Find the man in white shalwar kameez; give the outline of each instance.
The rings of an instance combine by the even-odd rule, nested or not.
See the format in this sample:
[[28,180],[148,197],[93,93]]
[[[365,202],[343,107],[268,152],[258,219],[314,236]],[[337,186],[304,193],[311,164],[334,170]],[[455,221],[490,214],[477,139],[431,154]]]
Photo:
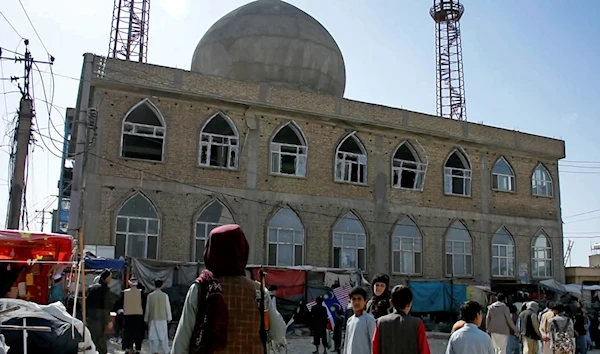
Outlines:
[[148,337],[150,341],[152,354],[158,354],[160,350],[164,354],[169,354],[169,344],[168,323],[171,323],[172,317],[169,296],[162,291],[163,281],[159,279],[154,282],[155,286],[155,290],[150,294],[148,296],[146,305],[145,320],[148,324]]

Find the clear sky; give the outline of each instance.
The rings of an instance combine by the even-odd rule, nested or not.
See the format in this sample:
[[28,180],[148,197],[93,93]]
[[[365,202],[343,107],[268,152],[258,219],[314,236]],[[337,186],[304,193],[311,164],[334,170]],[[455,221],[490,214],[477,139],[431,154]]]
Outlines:
[[[600,181],[600,90],[599,86],[600,26],[597,21],[600,0],[565,1],[561,0],[464,0],[465,14],[461,23],[468,120],[566,140],[567,157],[559,167],[565,240],[574,240],[571,265],[586,265],[591,243],[600,242],[600,191],[593,186]],[[434,24],[428,13],[432,0],[289,0],[318,20],[333,34],[344,55],[347,73],[346,98],[435,114],[435,61]],[[60,140],[66,107],[75,106],[83,52],[107,55],[113,6],[113,0],[21,0],[41,39],[35,33],[18,0],[2,0],[0,9],[19,35],[0,16],[0,47],[23,52],[22,36],[29,39],[34,58],[47,61],[46,48],[56,59],[54,67],[54,90],[50,74],[34,72],[33,79],[37,117],[35,123],[41,134],[34,134],[37,141],[29,167],[27,203],[30,230],[41,229],[41,210],[55,209],[60,163],[60,144],[45,137]],[[152,0],[148,62],[154,64],[189,69],[196,44],[211,25],[226,13],[248,2],[243,0]],[[10,141],[8,137],[20,97],[15,86],[6,80],[2,80],[0,103],[0,166],[8,166]],[[0,215],[5,216],[8,200],[8,167],[0,177]],[[0,74],[3,78],[22,75],[22,66],[3,60]],[[49,117],[48,108],[54,91],[53,108]],[[40,72],[48,72],[48,66],[39,65]],[[51,227],[46,215],[46,232]]]

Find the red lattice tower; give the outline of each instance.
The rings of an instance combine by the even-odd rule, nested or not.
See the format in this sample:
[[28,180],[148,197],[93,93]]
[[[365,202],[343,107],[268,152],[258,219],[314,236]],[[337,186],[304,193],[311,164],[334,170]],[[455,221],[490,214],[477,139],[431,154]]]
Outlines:
[[466,105],[462,56],[462,49],[460,31],[460,20],[464,12],[464,7],[459,0],[434,0],[434,4],[429,13],[435,22],[436,32],[436,49],[437,53],[436,58],[437,66],[436,79],[436,88],[437,104],[436,111],[438,116],[460,120],[466,120]]
[[114,5],[109,48],[109,57],[126,60],[142,62],[147,62],[147,54],[149,23],[150,0],[114,0]]

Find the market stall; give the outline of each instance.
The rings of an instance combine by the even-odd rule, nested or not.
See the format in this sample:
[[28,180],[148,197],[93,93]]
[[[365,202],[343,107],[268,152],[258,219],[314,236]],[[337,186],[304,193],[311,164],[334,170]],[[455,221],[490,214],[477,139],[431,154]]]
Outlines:
[[53,273],[72,263],[73,238],[68,235],[19,231],[15,230],[0,230],[0,298],[7,298],[20,299],[35,302],[39,304],[47,304],[49,285]]

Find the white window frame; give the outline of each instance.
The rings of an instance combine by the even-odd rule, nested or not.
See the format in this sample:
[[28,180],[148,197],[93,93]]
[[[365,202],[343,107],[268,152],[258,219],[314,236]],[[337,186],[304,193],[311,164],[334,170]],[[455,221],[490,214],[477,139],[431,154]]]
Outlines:
[[[231,215],[232,219],[232,223],[234,222],[232,213],[224,204],[217,200],[206,204],[204,208],[196,215],[194,226],[194,244],[192,250],[192,262],[197,262],[197,253],[196,255],[197,243],[199,241],[204,241],[204,248],[208,240],[209,233],[207,231],[209,226],[213,226],[216,227],[225,225],[221,223],[198,221],[198,220],[207,209],[215,202],[221,204],[222,208],[226,210]],[[198,227],[203,227],[205,232],[203,233],[207,236],[203,237],[198,237]],[[205,262],[200,262],[198,263],[202,264]]]
[[[552,278],[554,271],[554,264],[552,254],[553,256],[553,248],[548,235],[543,232],[538,232],[534,238],[531,246],[532,256],[531,272],[532,278],[536,278],[543,279]],[[548,246],[542,247],[535,247],[536,241],[539,237],[544,237]],[[540,262],[544,262],[544,270],[545,270],[544,274],[539,273],[539,269],[533,265]],[[543,252],[544,256],[543,258],[536,257],[539,252]],[[548,268],[545,266],[546,262],[550,262],[550,267]],[[550,258],[547,257],[547,254],[550,254]],[[537,270],[534,274],[534,269]]]
[[[133,159],[146,161],[163,162],[165,157],[166,123],[160,111],[147,97],[146,99],[142,100],[133,106],[125,115],[122,121],[120,149],[120,157],[128,159]],[[149,160],[127,157],[123,155],[124,141],[124,136],[126,135],[160,139],[162,140],[161,155],[160,161],[154,160]],[[128,122],[127,120],[131,113],[142,105],[147,105],[155,114],[161,125],[159,126],[137,123]],[[152,133],[139,132],[139,130],[143,130],[145,129],[152,129]]]
[[[361,185],[368,185],[368,158],[365,147],[359,139],[355,135],[355,133],[351,133],[341,140],[336,148],[334,181],[336,182]],[[352,153],[339,150],[343,144],[348,139],[353,139],[362,151],[361,154]],[[360,181],[361,174],[359,177],[359,181],[351,181],[352,172],[352,166],[357,166],[359,173],[360,171],[360,166],[364,166],[362,176],[362,181]]]
[[[392,239],[392,274],[413,275],[421,275],[423,266],[423,252],[422,237],[413,237],[397,236],[393,234]],[[399,270],[394,267],[396,263],[396,257],[400,257],[400,267],[403,268],[403,260],[406,254],[410,254],[413,261],[411,265],[412,271],[405,271],[402,269]],[[415,254],[420,254],[420,264],[421,272],[415,272],[416,259]],[[412,244],[412,250],[402,250],[403,241],[410,241]],[[397,250],[394,246],[394,239],[398,242],[399,246]],[[415,250],[417,244],[419,251]]]
[[[507,278],[514,278],[516,270],[516,256],[515,243],[514,239],[507,230],[503,227],[494,234],[492,238],[492,243],[491,247],[492,263],[491,271],[492,277]],[[505,233],[511,240],[511,244],[507,244],[495,243],[494,240],[497,236],[502,236],[501,232]],[[501,268],[500,266],[501,262],[506,262],[506,274],[501,274]],[[494,273],[494,269],[493,265],[494,259],[498,260],[498,273]],[[505,257],[501,255],[501,249],[504,249],[505,253]],[[512,275],[510,270],[509,265],[512,265]],[[496,257],[494,254],[494,250],[496,250]],[[509,256],[510,252],[512,252],[512,256]]]
[[[286,266],[296,266],[296,255],[295,250],[296,246],[302,246],[302,258],[299,265],[304,265],[305,239],[305,235],[304,230],[300,230],[289,228],[284,228],[270,227],[270,225],[268,229],[267,242],[267,259],[269,252],[269,248],[272,246],[276,247],[276,264],[269,264],[275,266],[281,266],[279,258],[279,245],[292,245],[293,250],[292,255],[292,265],[283,265]],[[292,242],[282,242],[279,237],[280,231],[292,231]],[[302,242],[296,242],[296,235],[301,233],[302,237]],[[271,241],[271,233],[273,230],[275,232],[276,240],[275,242]]]
[[[455,149],[447,158],[444,164],[444,195],[455,196],[472,197],[472,170],[470,162],[467,156],[462,151]],[[446,166],[450,157],[456,153],[463,163],[463,165],[467,165],[469,168],[460,168],[448,167]],[[464,194],[454,193],[452,189],[454,179],[462,180]],[[455,175],[454,172],[459,172],[460,174]]]
[[[459,240],[455,240],[449,239],[449,234],[450,230],[446,233],[444,246],[445,250],[445,272],[447,277],[458,278],[467,278],[473,276],[473,240],[471,235],[464,224],[459,221],[456,221],[451,224],[450,229],[454,228],[459,229],[454,225],[458,225],[462,231],[466,232],[469,238],[469,241]],[[457,274],[455,267],[455,259],[459,257],[464,257],[464,266],[465,264],[464,274]],[[454,252],[456,244],[462,244],[464,252],[462,253],[456,253]],[[448,269],[448,257],[452,256],[452,269]],[[467,272],[469,263],[470,265],[470,273]],[[467,256],[471,260],[467,263]],[[450,244],[450,251],[448,248],[448,244]]]
[[[516,192],[515,179],[515,175],[514,171],[508,162],[504,157],[500,157],[494,164],[492,171],[492,190],[496,191],[507,192]],[[496,166],[500,161],[504,161],[504,162],[509,168],[512,174],[506,174],[494,172]],[[504,185],[499,182],[504,179],[509,188],[503,188],[500,186]],[[494,181],[495,183],[497,187],[494,187]]]
[[[289,176],[304,177],[306,176],[307,154],[308,147],[291,144],[287,144],[271,142],[271,162],[270,167],[271,173],[276,175],[283,176]],[[283,156],[295,156],[295,174],[290,174],[281,172],[281,160]],[[282,151],[282,148],[286,148],[295,149],[295,152]],[[275,161],[277,161],[277,171],[275,171],[274,164]]]
[[[357,264],[357,268],[362,269],[360,270],[366,271],[367,265],[367,254],[366,250],[367,240],[365,233],[357,233],[345,232],[333,231],[333,249],[338,248],[345,250],[354,250]],[[348,246],[344,245],[344,237],[350,236],[355,238],[355,242],[356,246]],[[364,269],[360,268],[358,253],[359,250],[364,250]],[[363,237],[365,241],[365,246],[360,246],[358,241],[360,237]],[[336,237],[340,237],[341,245],[336,245]],[[342,263],[341,258],[338,263],[339,263],[341,268]],[[334,254],[335,257],[335,251]],[[335,264],[335,258],[334,261]]]
[[[419,156],[411,145],[405,141],[397,147],[392,156],[392,179],[391,177],[392,188],[397,189],[420,191],[423,190],[427,168],[427,163],[422,163]],[[402,187],[402,171],[415,172],[415,179],[413,188],[408,188]],[[414,161],[399,159],[395,158],[396,153],[402,146],[406,146],[413,156]],[[395,176],[398,176],[398,183],[394,184]]]
[[[229,170],[237,170],[239,165],[239,134],[235,125],[229,117],[221,112],[218,112],[212,116],[206,121],[201,130],[198,155],[198,163],[200,167],[209,168]],[[234,134],[232,135],[225,135],[210,133],[204,131],[209,123],[214,119],[219,119],[217,118],[223,119],[231,128]],[[213,146],[222,146],[227,153],[227,157],[226,166],[214,166],[210,164],[212,149]],[[203,148],[206,148],[206,161],[202,162],[202,156]],[[231,143],[233,139],[235,142]],[[232,158],[232,152],[234,156]]]
[[[546,167],[539,163],[534,170],[531,177],[532,181],[532,195],[536,196],[547,197],[552,198],[554,190],[553,189],[553,182],[552,177],[550,173]],[[540,179],[536,178],[536,172],[541,170],[542,174],[542,178]],[[545,193],[539,191],[541,190],[545,190]]]
[[[307,158],[308,146],[306,138],[300,128],[292,121],[282,125],[273,135],[270,141],[270,164],[269,169],[271,173],[278,176],[295,177],[305,177],[307,169]],[[288,126],[296,135],[300,141],[301,145],[274,142],[275,138],[280,131]],[[283,156],[295,156],[295,173],[292,174],[281,172],[281,161]],[[283,151],[286,147],[291,150],[295,150],[295,152]],[[275,160],[277,163],[275,168]]]
[[[148,241],[149,237],[155,237],[157,242],[155,259],[159,259],[160,237],[160,228],[161,226],[159,218],[138,217],[130,216],[125,216],[117,215],[117,224],[115,225],[116,235],[117,238],[120,234],[125,236],[125,256],[132,256],[128,252],[128,246],[130,237],[137,237],[141,236],[145,238],[143,258],[148,258]],[[141,233],[129,232],[129,225],[131,220],[141,220],[145,222],[146,229],[146,233]],[[149,225],[150,221],[157,221],[157,233],[152,235],[149,231]],[[118,219],[126,219],[126,231],[124,232],[118,230]]]

